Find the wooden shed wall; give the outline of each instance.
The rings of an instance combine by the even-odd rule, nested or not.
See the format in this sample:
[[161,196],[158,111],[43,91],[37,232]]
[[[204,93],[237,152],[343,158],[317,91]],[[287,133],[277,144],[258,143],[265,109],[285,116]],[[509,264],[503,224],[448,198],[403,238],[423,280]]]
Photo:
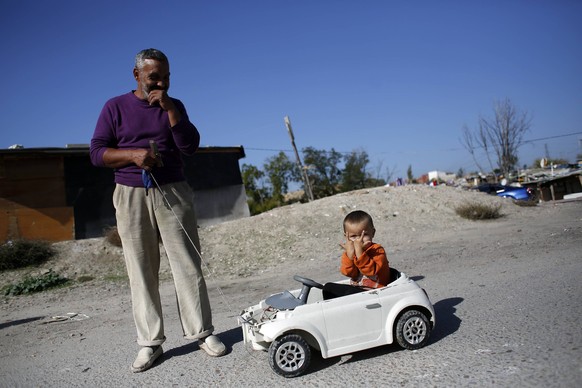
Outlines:
[[[115,212],[112,202],[114,186],[113,169],[96,167],[91,164],[87,149],[56,149],[43,149],[0,150],[0,237],[0,242],[21,238],[59,241],[103,236],[103,229],[116,225]],[[200,148],[194,155],[185,158],[185,171],[188,182],[200,199],[196,204],[201,225],[249,216],[238,160],[245,155],[242,147],[220,148]]]
[[563,199],[565,195],[575,193],[582,192],[582,175],[579,174],[553,179],[547,182],[541,183],[539,186],[542,201],[559,200]]
[[74,209],[66,204],[65,185],[62,156],[33,155],[21,156],[1,155],[0,160],[0,208],[3,214],[0,220],[0,241],[5,241],[25,236],[31,239],[43,239],[53,241],[66,240],[74,238]]

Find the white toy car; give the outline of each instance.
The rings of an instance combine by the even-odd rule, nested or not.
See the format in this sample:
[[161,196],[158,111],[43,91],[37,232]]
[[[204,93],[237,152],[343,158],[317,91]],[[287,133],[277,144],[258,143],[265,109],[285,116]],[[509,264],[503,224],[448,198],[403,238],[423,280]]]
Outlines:
[[[312,348],[318,350],[325,359],[395,342],[404,348],[413,350],[423,347],[427,342],[435,323],[435,311],[426,293],[416,282],[397,270],[391,269],[391,282],[386,287],[369,290],[350,295],[324,300],[322,290],[324,286],[312,280],[298,276],[293,278],[303,284],[301,289],[274,294],[257,304],[242,311],[238,319],[243,331],[244,342],[251,344],[253,349],[268,351],[270,364],[274,372],[285,377],[296,377],[305,372],[310,364]],[[349,280],[343,280],[336,283],[348,284]]]

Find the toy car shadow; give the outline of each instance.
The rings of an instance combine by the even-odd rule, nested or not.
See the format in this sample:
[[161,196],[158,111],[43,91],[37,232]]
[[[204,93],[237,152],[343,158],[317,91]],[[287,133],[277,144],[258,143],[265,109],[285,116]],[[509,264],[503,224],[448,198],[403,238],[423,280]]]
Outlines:
[[[367,290],[357,289],[349,285],[349,279],[323,285],[307,278],[295,275],[294,279],[302,284],[301,288],[272,295],[256,304],[243,310],[238,318],[242,328],[244,343],[250,343],[253,349],[268,351],[270,365],[274,372],[285,377],[297,377],[308,369],[313,348],[321,353],[322,358],[338,356],[378,346],[396,343],[406,349],[419,349],[426,344],[435,325],[435,312],[427,294],[418,284],[404,273],[391,269],[391,282],[385,287]],[[346,291],[349,295],[341,296]]]

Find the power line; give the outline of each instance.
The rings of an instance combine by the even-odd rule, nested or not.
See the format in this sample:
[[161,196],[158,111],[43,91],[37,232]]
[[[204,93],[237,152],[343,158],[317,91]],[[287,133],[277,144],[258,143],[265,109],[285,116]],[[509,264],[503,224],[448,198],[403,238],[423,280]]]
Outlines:
[[[553,139],[571,136],[577,135],[581,135],[582,132],[576,132],[572,133],[559,135],[555,135],[546,137],[527,140],[524,140],[523,143],[531,143],[540,141]],[[247,150],[259,151],[272,152],[279,152],[292,153],[294,150],[286,149],[277,149],[263,148],[243,147]],[[338,151],[334,150],[335,152],[348,155],[353,153],[352,151],[348,152],[344,151]],[[464,148],[450,148],[445,151],[458,151]],[[333,151],[323,150],[322,151],[329,153]],[[379,153],[390,153],[386,151],[383,151]]]
[[276,152],[293,152],[292,150],[278,149],[259,148],[246,147],[245,145],[244,149],[247,150],[259,151]]
[[582,134],[582,132],[577,132],[573,133],[560,135],[557,135],[541,138],[529,140],[525,140],[524,143],[528,143],[545,140],[553,139],[558,138],[565,137]]
[[[293,150],[285,149],[276,149],[258,148],[244,147],[245,150],[261,151],[272,152],[281,152],[290,153],[294,152]],[[327,153],[335,152],[340,154],[344,154],[348,155],[353,153],[354,152],[349,152],[333,150],[318,150],[316,151],[321,151]]]

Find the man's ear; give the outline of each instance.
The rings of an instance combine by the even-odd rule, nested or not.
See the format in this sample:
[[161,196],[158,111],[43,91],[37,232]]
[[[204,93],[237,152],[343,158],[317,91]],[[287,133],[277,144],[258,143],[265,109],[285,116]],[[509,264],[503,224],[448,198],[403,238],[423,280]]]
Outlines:
[[133,71],[133,75],[136,81],[139,79],[139,70],[136,68],[134,68]]

